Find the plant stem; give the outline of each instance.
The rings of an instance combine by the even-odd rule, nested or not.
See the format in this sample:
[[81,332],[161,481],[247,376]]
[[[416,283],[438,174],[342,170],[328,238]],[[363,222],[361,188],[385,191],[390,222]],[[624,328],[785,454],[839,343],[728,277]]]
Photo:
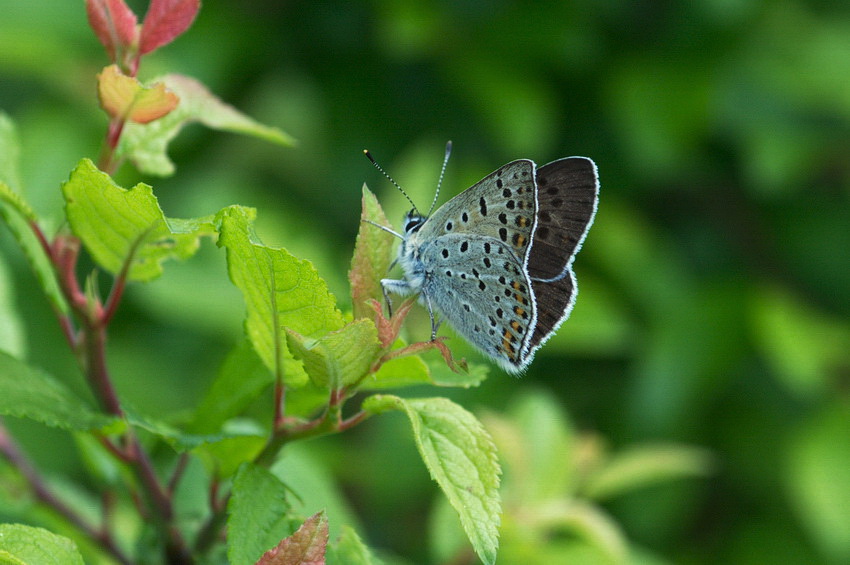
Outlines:
[[[106,355],[107,327],[119,304],[134,253],[138,244],[133,247],[116,281],[105,309],[97,298],[87,296],[81,290],[76,278],[75,268],[79,252],[79,240],[70,236],[62,236],[57,241],[57,250],[51,254],[64,293],[82,326],[80,337],[70,343],[77,346],[75,353],[81,354],[80,358],[83,370],[92,389],[104,410],[110,414],[125,417],[107,366]],[[174,515],[171,492],[161,484],[148,455],[131,428],[125,436],[126,448],[120,451],[107,440],[103,440],[114,455],[129,464],[138,478],[144,495],[163,536],[166,546],[166,559],[169,564],[183,565],[195,562],[179,530],[173,523]]]
[[99,529],[89,524],[78,514],[55,495],[49,488],[47,484],[32,464],[16,444],[0,420],[0,451],[22,475],[29,484],[37,499],[55,510],[85,535],[102,547],[119,562],[125,565],[132,565],[131,561],[116,544],[109,531],[105,526]]
[[89,381],[94,388],[103,407],[108,413],[118,416],[123,416],[123,412],[106,365],[106,335],[105,328],[96,321],[93,325],[91,320],[86,320],[84,339],[86,352],[86,371]]

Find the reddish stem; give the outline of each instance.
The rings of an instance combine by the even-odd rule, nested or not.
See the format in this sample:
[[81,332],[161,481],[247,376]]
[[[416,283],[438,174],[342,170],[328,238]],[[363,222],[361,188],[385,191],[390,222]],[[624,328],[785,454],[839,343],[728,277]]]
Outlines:
[[88,537],[101,546],[119,562],[126,565],[130,565],[133,563],[116,544],[107,528],[97,528],[88,523],[70,507],[57,497],[49,488],[47,484],[32,464],[16,444],[0,421],[0,451],[21,474],[28,482],[38,500],[52,508]]
[[168,483],[167,490],[169,495],[173,495],[186,468],[189,460],[187,453],[182,453],[179,458],[176,466]]

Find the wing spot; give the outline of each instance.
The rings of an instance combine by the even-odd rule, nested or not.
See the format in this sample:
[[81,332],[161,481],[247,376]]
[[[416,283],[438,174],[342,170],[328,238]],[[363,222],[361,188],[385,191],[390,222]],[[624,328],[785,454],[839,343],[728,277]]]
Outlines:
[[489,268],[493,265],[488,257],[484,257],[483,262],[485,266],[485,267]]
[[499,178],[497,178],[496,183],[498,188],[502,188],[503,184],[503,181]]
[[463,307],[466,312],[470,312],[471,310],[471,308],[469,304],[464,303],[463,306]]
[[499,229],[499,236],[502,241],[505,242],[507,241],[507,231],[505,227]]
[[507,215],[503,212],[498,215],[498,218],[501,223],[506,225],[507,223]]
[[508,200],[505,205],[508,209],[513,210],[516,206],[516,202],[513,200]]
[[526,237],[519,233],[514,233],[512,240],[514,246],[518,248],[524,247],[526,243]]
[[551,216],[548,211],[543,211],[539,212],[538,217],[542,222],[546,223],[550,223],[551,221]]
[[468,213],[464,211],[461,216],[461,220],[465,223],[466,223],[469,221],[469,217]]
[[483,281],[479,281],[479,283],[478,285],[480,290],[484,291],[487,288],[485,283]]
[[527,217],[518,215],[515,219],[515,222],[518,227],[523,228],[527,227],[528,223],[528,219]]
[[487,206],[486,199],[482,196],[479,201],[479,206],[481,215],[483,216],[487,216]]
[[538,228],[535,235],[539,238],[544,240],[548,239],[549,235],[549,230],[547,227],[543,226]]
[[467,241],[463,241],[460,247],[460,251],[462,252],[466,252],[468,249],[468,243]]
[[449,253],[448,249],[444,248],[445,249],[442,249],[441,253],[444,259],[449,257]]
[[[555,195],[559,193],[559,189],[557,185],[552,185],[546,190],[547,194],[551,195]],[[545,181],[542,183],[545,184]]]
[[451,231],[453,228],[453,224],[450,220],[449,222],[447,222],[445,227],[446,231]]
[[559,198],[558,198],[551,200],[551,205],[556,208],[560,208],[563,204],[563,200]]

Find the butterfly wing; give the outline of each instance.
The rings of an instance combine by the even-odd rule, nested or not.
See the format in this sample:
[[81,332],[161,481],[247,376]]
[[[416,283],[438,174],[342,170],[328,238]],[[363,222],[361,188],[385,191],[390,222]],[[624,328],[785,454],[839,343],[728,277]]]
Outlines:
[[526,264],[534,227],[537,207],[535,196],[535,162],[525,159],[511,162],[498,169],[436,210],[421,228],[418,235],[421,241],[429,241],[447,234],[471,234],[493,238],[510,248],[522,265]]
[[585,238],[596,212],[599,186],[596,165],[588,158],[572,157],[554,161],[537,170],[538,220],[528,260],[528,272],[536,305],[536,322],[523,354],[529,356],[544,343],[569,315],[574,305],[577,289],[575,277],[571,267],[574,258]]
[[598,177],[596,167],[592,160],[581,157],[571,157],[558,160],[539,168],[537,172],[537,223],[534,234],[534,243],[528,260],[528,270],[531,277],[537,279],[555,280],[565,276],[575,255],[583,242],[595,215],[598,198]]
[[420,258],[427,274],[423,292],[434,306],[453,327],[471,343],[496,361],[508,372],[518,372],[527,363],[522,353],[528,343],[534,323],[534,299],[530,292],[530,282],[522,264],[515,254],[512,246],[498,238],[468,233],[449,233],[423,242],[420,248]]

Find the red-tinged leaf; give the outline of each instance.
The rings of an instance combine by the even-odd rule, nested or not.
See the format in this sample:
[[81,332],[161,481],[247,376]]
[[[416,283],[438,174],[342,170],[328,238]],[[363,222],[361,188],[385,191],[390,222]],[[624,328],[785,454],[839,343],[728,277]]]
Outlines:
[[111,59],[116,61],[116,52],[121,48],[125,49],[133,45],[138,38],[137,17],[123,0],[86,0],[86,7],[89,23],[100,41],[105,47]]
[[131,111],[127,117],[130,121],[141,124],[145,124],[167,115],[177,107],[179,103],[179,98],[172,92],[168,90],[163,83],[157,83],[149,87],[143,89],[136,97]]
[[122,74],[116,65],[111,65],[103,70],[98,76],[98,93],[101,105],[111,118],[125,119],[142,124],[150,122],[166,115],[176,108],[179,103],[178,97],[167,89],[161,82],[148,87],[143,86],[137,79]]
[[385,226],[389,223],[375,196],[364,185],[362,191],[362,209],[360,226],[348,276],[350,282],[354,319],[368,317],[374,320],[373,314],[368,305],[369,299],[380,299],[382,295],[381,278],[386,275],[390,266],[393,235],[375,226],[371,222]]
[[274,548],[268,551],[257,561],[256,565],[325,565],[325,557],[328,539],[328,523],[323,511],[319,512],[306,520],[302,526],[290,536],[284,539]]
[[374,310],[374,320],[379,333],[379,338],[384,349],[388,349],[398,338],[401,327],[407,315],[416,301],[415,296],[407,299],[396,309],[391,318],[384,317],[382,305],[376,299],[369,299],[366,304]]
[[200,7],[200,0],[152,0],[143,22],[139,48],[139,52],[143,55],[171,42],[185,31],[193,22]]

